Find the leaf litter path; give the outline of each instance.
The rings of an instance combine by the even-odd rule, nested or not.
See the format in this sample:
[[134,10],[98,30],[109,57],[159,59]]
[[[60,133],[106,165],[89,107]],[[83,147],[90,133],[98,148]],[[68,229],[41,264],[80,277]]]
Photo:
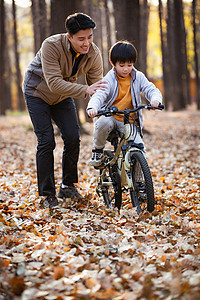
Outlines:
[[[125,196],[120,216],[115,210],[107,210],[95,192],[98,172],[88,165],[92,147],[92,124],[86,124],[85,128],[91,133],[81,137],[81,149],[79,165],[79,182],[78,187],[84,196],[83,203],[72,202],[67,199],[59,202],[59,211],[41,208],[37,190],[35,163],[36,140],[32,131],[27,129],[30,125],[28,116],[22,117],[0,117],[0,299],[58,299],[116,299],[132,300],[137,299],[200,299],[200,293],[200,153],[200,112],[194,111],[172,112],[151,112],[144,113],[145,129],[150,132],[144,136],[147,155],[154,182],[156,202],[156,210],[151,214],[145,214],[138,216]],[[56,136],[57,147],[55,151],[55,171],[57,190],[61,180],[61,166],[62,144],[61,138]]]

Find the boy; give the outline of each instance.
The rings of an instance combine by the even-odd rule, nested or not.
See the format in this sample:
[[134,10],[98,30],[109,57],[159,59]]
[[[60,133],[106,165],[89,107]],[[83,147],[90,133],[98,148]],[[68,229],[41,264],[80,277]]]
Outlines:
[[[133,109],[141,104],[141,100],[140,93],[143,93],[150,102],[151,106],[158,107],[159,103],[162,103],[162,96],[160,92],[153,83],[149,82],[143,73],[133,68],[137,58],[137,50],[129,41],[119,41],[112,46],[109,52],[109,59],[113,67],[103,79],[107,84],[105,90],[97,90],[90,100],[87,107],[87,112],[90,117],[94,117],[97,113],[99,109],[115,106],[120,110],[124,110],[126,108]],[[109,134],[113,129],[117,129],[122,134],[124,129],[123,116],[114,115],[109,117],[102,116],[95,121],[94,136],[94,148],[91,160],[90,161],[90,165],[95,166],[101,166],[103,159],[103,149],[106,143],[106,140]],[[143,143],[140,133],[141,133],[143,122],[141,109],[138,114],[138,121],[139,129],[135,139],[135,143]]]

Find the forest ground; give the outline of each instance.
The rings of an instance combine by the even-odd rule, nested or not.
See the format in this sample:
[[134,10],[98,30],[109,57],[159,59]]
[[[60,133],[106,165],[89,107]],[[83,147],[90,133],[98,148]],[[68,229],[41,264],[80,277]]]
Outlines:
[[[81,148],[79,164],[79,188],[85,199],[80,203],[67,199],[59,202],[59,211],[41,207],[37,191],[35,161],[36,139],[30,127],[29,116],[13,117],[0,117],[0,299],[46,299],[50,300],[95,299],[133,300],[138,299],[186,299],[196,300],[200,298],[200,160],[200,112],[192,109],[186,111],[170,112],[149,111],[144,114],[145,128],[150,133],[144,135],[147,156],[154,183],[156,206],[154,213],[138,215],[125,196],[120,215],[114,210],[107,210],[95,191],[98,172],[88,164],[91,155],[92,143],[92,124],[85,124],[84,128],[91,134],[81,136]],[[57,191],[61,180],[62,139],[57,135],[56,140],[57,146],[55,152],[55,174]]]

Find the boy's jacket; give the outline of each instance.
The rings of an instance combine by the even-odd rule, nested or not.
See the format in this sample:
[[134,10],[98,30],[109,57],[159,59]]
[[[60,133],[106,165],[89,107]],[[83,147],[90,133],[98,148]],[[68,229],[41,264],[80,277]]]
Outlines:
[[[153,100],[157,100],[162,104],[162,95],[152,82],[148,81],[148,80],[143,73],[139,71],[134,67],[131,73],[131,90],[132,102],[134,109],[141,104],[141,93],[145,95],[145,96],[149,101]],[[103,108],[111,107],[116,98],[118,94],[119,87],[118,86],[118,81],[115,69],[113,67],[102,80],[107,82],[105,90],[97,90],[95,94],[91,98],[86,109],[95,108],[99,110]],[[142,130],[143,124],[142,110],[138,111],[140,127]]]

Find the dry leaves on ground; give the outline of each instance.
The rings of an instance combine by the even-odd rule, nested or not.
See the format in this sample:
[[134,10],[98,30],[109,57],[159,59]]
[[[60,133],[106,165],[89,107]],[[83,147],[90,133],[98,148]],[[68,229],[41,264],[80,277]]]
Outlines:
[[[0,299],[58,299],[113,299],[117,300],[152,299],[190,299],[195,300],[200,298],[200,164],[200,112],[193,111],[175,112],[156,112],[145,112],[145,128],[150,132],[144,136],[147,155],[154,182],[156,202],[156,209],[152,214],[146,213],[139,216],[125,197],[120,215],[114,210],[107,210],[95,191],[98,172],[88,165],[92,147],[92,128],[90,124],[85,124],[86,128],[91,134],[82,136],[79,166],[79,188],[85,199],[80,203],[67,200],[59,201],[59,210],[41,208],[37,190],[35,159],[36,140],[33,132],[26,128],[30,118],[16,118],[0,117],[0,124]],[[57,147],[55,151],[55,171],[57,191],[61,180],[62,139],[56,136]]]

